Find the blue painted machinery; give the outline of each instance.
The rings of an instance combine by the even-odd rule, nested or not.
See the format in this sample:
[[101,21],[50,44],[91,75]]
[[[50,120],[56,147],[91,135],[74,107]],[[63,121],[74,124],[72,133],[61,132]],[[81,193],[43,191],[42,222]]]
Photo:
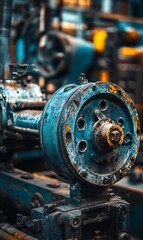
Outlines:
[[[11,79],[1,82],[0,89],[1,122],[0,165],[0,202],[3,206],[4,216],[10,213],[10,208],[15,209],[13,216],[15,224],[12,224],[12,220],[7,222],[1,216],[0,227],[0,232],[3,236],[8,233],[10,240],[10,235],[16,238],[17,234],[28,234],[26,239],[56,240],[69,239],[123,239],[129,239],[128,230],[128,215],[129,211],[127,202],[114,195],[110,188],[112,184],[120,180],[130,169],[134,162],[138,152],[140,136],[140,129],[138,115],[133,102],[129,96],[119,87],[111,83],[89,83],[82,73],[75,84],[66,85],[58,90],[54,94],[47,103],[42,99],[42,95],[38,86],[29,82],[28,75],[36,72],[35,67],[27,65],[15,64],[11,65]],[[40,144],[42,151],[49,166],[59,177],[57,178],[53,172],[47,174],[33,173],[26,172],[14,168],[11,159],[13,152],[27,148],[32,149],[39,146]]]
[[[0,217],[0,239],[61,240],[113,240],[117,239],[122,240],[130,239],[128,232],[129,214],[129,204],[114,194],[110,187],[124,177],[133,165],[139,149],[140,129],[138,115],[134,104],[130,97],[118,86],[111,83],[94,82],[90,84],[82,73],[76,83],[72,83],[73,74],[69,79],[72,84],[66,85],[57,90],[48,101],[45,101],[39,86],[32,82],[30,75],[39,76],[39,72],[34,65],[22,64],[10,64],[11,77],[5,79],[5,65],[9,64],[8,47],[12,0],[1,1],[1,15],[0,36],[2,53],[1,62],[0,99]],[[72,42],[78,59],[81,54],[90,58],[83,59],[84,69],[90,65],[93,55],[93,46],[82,39],[73,43],[73,39],[64,35],[61,39],[55,34],[53,38],[59,45],[52,58],[47,55],[47,59],[44,51],[44,61],[52,59],[53,66],[63,65],[66,61],[62,42],[66,42],[65,47]],[[32,166],[29,173],[14,167],[16,163],[12,161],[14,153],[27,150],[41,149],[50,170],[41,173],[32,171]],[[77,60],[79,68],[77,72],[73,67],[72,72],[76,72],[76,77],[83,68]],[[81,50],[81,45],[86,47],[87,53]],[[71,61],[76,59],[72,56]]]

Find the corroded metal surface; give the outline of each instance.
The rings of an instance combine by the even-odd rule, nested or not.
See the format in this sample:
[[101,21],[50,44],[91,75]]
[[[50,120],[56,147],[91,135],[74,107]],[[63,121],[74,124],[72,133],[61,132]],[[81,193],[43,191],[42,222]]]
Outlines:
[[28,240],[38,240],[38,239],[28,235],[16,229],[12,226],[8,224],[4,223],[1,223],[0,225],[0,229],[7,233],[11,235],[9,239],[13,240],[12,239]]
[[49,165],[50,165],[57,174],[69,181],[75,179],[89,184],[103,186],[110,185],[120,180],[130,169],[134,162],[138,152],[140,136],[140,128],[138,116],[134,103],[128,95],[118,86],[114,84],[97,82],[98,83],[93,83],[78,85],[72,85],[66,86],[57,91],[46,105],[42,114],[41,127],[41,144]]

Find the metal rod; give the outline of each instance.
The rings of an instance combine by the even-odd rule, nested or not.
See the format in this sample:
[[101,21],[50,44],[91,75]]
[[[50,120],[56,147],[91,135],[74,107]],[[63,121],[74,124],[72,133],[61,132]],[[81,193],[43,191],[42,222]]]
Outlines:
[[2,230],[0,230],[0,240],[17,240],[17,238],[13,237],[7,233]]
[[39,135],[39,130],[38,130],[27,128],[20,127],[11,125],[12,126],[8,126],[8,128],[17,132],[22,133],[34,135]]
[[[5,232],[11,235],[10,238],[6,238],[12,240],[16,239],[23,240],[37,240],[39,239],[30,236],[18,230],[9,224],[5,223],[1,223],[0,225],[0,229]],[[15,238],[12,238],[13,237]]]

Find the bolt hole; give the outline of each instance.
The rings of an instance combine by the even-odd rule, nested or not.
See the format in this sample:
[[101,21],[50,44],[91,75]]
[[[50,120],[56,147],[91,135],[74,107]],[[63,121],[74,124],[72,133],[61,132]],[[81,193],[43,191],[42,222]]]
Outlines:
[[122,91],[120,90],[118,90],[118,94],[121,95],[122,93]]
[[87,149],[87,142],[83,140],[79,142],[79,146],[78,147],[80,152],[82,153],[86,151]]
[[78,99],[74,99],[73,101],[76,106],[78,107],[80,104],[80,103]]
[[83,130],[85,127],[85,120],[83,118],[79,118],[77,121],[77,125],[80,130]]
[[96,91],[96,87],[97,86],[93,85],[92,90],[95,91]]
[[72,136],[71,137],[71,132],[67,132],[66,134],[66,138],[68,141],[71,140]]
[[107,108],[107,101],[106,100],[102,100],[99,102],[99,106],[102,111],[105,111]]
[[118,123],[121,127],[124,125],[124,119],[123,118],[119,118]]
[[72,85],[67,87],[64,89],[64,92],[66,92],[76,87],[74,86],[76,85]]

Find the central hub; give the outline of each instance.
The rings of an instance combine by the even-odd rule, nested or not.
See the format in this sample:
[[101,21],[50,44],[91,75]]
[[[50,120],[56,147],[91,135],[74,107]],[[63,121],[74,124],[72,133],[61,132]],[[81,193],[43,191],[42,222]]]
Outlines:
[[121,138],[121,132],[120,131],[115,129],[116,130],[113,130],[110,134],[110,141],[114,144],[115,144],[119,142],[120,142]]
[[124,133],[122,128],[115,123],[107,119],[108,120],[102,120],[97,123],[94,132],[94,141],[96,145],[100,151],[111,151],[111,150],[116,148],[120,146],[123,142],[124,138]]

